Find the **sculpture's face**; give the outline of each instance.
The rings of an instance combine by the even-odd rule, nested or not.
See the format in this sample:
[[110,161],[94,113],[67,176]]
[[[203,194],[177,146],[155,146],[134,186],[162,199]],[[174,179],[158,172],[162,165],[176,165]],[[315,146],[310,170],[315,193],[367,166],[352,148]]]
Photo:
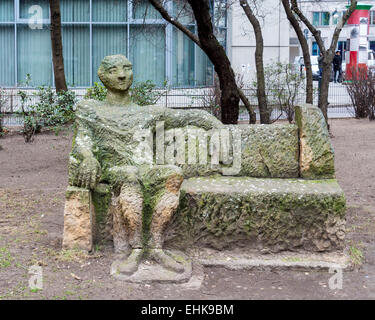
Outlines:
[[118,55],[114,56],[106,57],[103,61],[98,73],[101,80],[106,87],[111,90],[120,91],[125,91],[129,89],[132,84],[133,80],[133,73],[132,64],[124,56]]

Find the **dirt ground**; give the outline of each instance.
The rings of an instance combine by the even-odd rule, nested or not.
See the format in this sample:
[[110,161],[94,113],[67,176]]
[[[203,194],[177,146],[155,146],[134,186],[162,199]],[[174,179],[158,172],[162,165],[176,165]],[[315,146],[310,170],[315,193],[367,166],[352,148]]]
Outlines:
[[[25,144],[21,135],[9,135],[0,139],[0,144],[3,149],[0,154],[0,299],[196,299],[368,299],[375,299],[375,195],[374,191],[375,167],[375,122],[371,123],[367,120],[346,119],[348,120],[331,120],[332,138],[336,154],[337,177],[347,197],[348,202],[347,221],[347,246],[353,260],[357,266],[356,270],[343,273],[343,290],[331,290],[328,286],[328,279],[333,275],[326,272],[277,271],[231,271],[221,268],[205,268],[205,277],[200,290],[182,289],[180,285],[172,284],[130,284],[113,279],[109,273],[113,257],[112,248],[97,246],[92,255],[86,255],[76,251],[61,251],[63,224],[64,191],[67,185],[67,165],[71,142],[71,133],[68,129],[56,136],[52,133],[39,134],[32,144]],[[29,278],[28,269],[32,265],[43,266],[43,290],[31,290],[28,285]]]

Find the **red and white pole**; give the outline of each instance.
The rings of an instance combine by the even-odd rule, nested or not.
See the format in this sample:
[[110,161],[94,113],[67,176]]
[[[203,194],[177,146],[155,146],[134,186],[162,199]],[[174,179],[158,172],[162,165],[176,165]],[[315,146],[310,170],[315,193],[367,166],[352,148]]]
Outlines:
[[346,80],[352,80],[352,71],[358,68],[362,68],[366,69],[368,60],[368,46],[369,24],[370,17],[369,14],[372,5],[358,3],[355,10],[350,17],[347,22],[347,29],[349,33],[349,37],[347,43],[345,55],[346,71]]

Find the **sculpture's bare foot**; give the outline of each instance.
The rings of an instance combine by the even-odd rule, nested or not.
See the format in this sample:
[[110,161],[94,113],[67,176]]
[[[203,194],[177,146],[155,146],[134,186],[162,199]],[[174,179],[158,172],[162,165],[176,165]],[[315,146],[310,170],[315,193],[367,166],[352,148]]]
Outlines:
[[167,269],[179,273],[183,273],[185,270],[183,265],[175,260],[174,258],[164,252],[163,249],[152,249],[151,252],[151,256],[155,261],[159,263]]
[[142,249],[133,249],[131,253],[127,259],[119,264],[117,270],[118,272],[123,274],[130,275],[137,271],[139,265],[142,258]]

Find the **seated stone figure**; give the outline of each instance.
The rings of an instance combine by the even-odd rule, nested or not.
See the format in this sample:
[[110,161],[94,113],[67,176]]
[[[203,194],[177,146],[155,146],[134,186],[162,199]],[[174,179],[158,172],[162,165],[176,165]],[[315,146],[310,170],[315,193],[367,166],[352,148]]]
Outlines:
[[135,272],[145,252],[165,267],[176,272],[183,272],[183,266],[163,250],[163,231],[179,204],[180,188],[183,178],[182,169],[173,165],[155,165],[145,164],[135,151],[138,143],[134,137],[141,130],[148,129],[155,133],[156,121],[164,121],[166,129],[193,126],[207,130],[224,126],[216,118],[203,111],[174,110],[153,106],[139,106],[134,103],[129,93],[133,80],[132,63],[123,55],[105,56],[98,70],[99,77],[108,90],[106,101],[84,100],[77,105],[77,125],[70,159],[69,174],[69,185],[93,190],[100,181],[110,184],[113,192],[113,239],[116,252],[130,252],[129,256],[119,264],[118,273],[131,274]]

